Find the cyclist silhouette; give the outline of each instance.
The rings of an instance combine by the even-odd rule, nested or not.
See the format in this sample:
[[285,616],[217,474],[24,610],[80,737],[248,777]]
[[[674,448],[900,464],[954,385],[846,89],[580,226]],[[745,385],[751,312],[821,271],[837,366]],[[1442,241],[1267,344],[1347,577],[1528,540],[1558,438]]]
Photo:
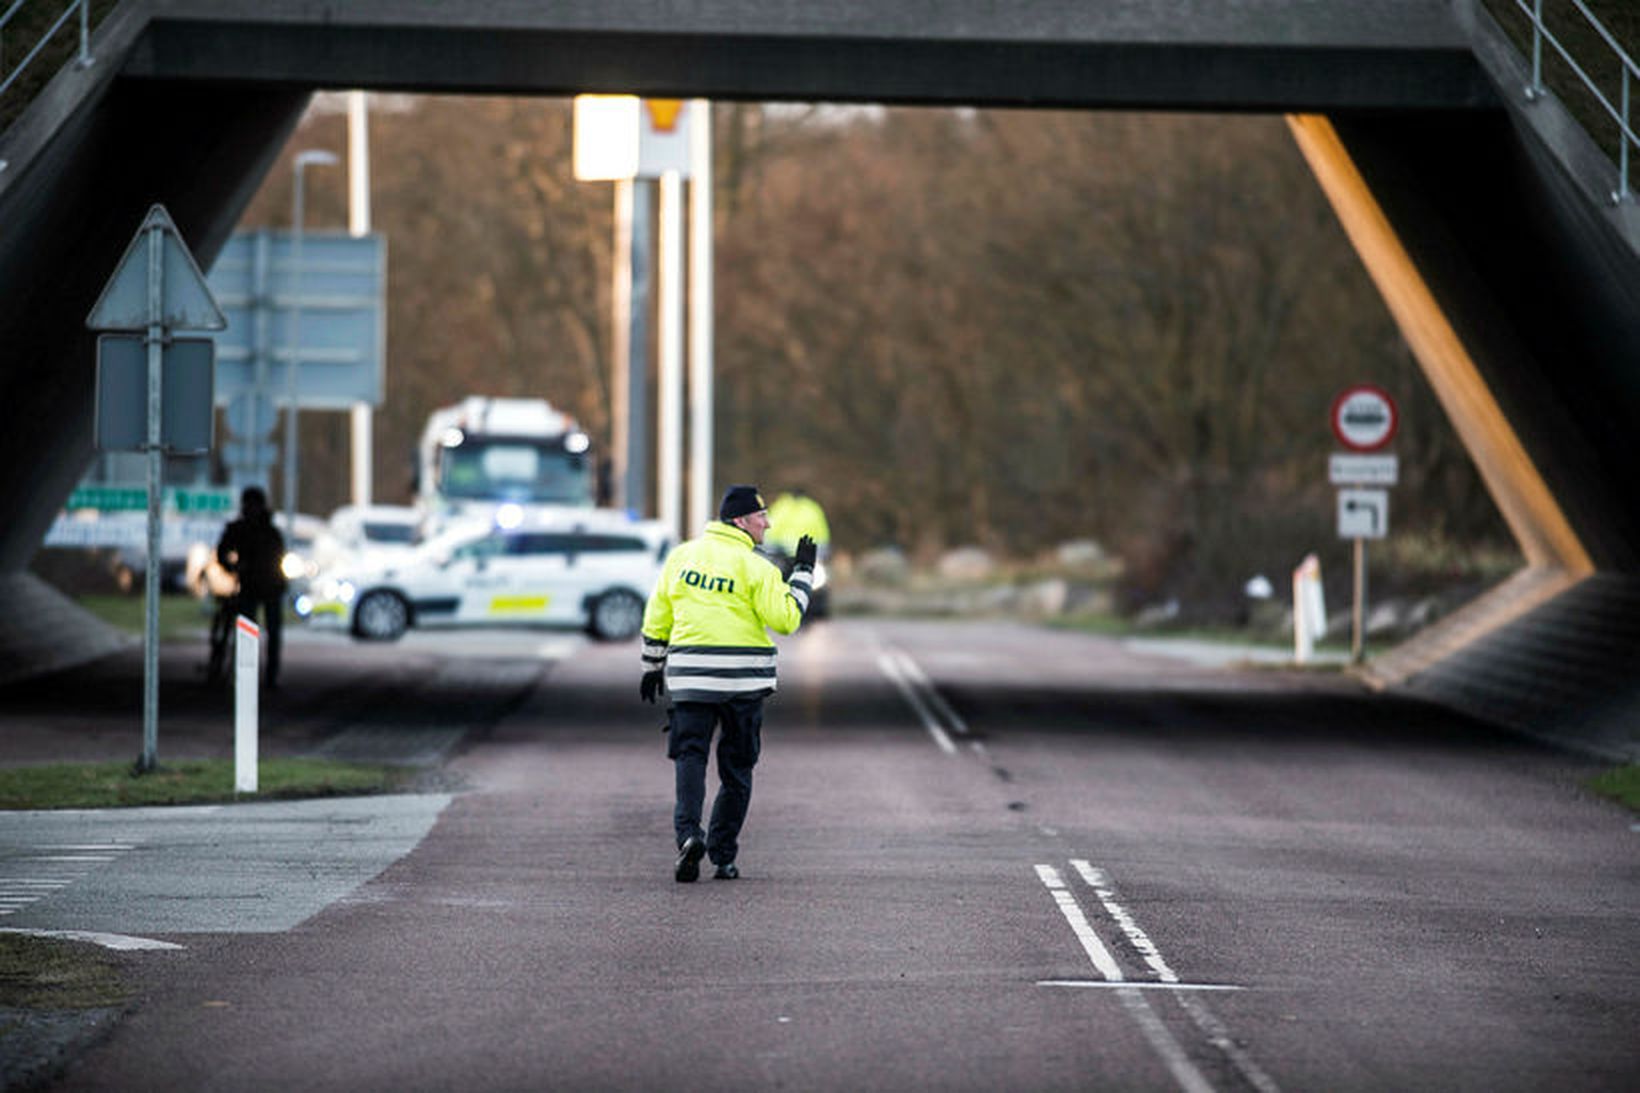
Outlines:
[[266,635],[267,658],[263,684],[270,690],[277,687],[282,639],[283,603],[287,582],[281,566],[285,553],[284,537],[273,524],[265,491],[252,485],[241,492],[241,516],[227,525],[216,548],[217,559],[227,571],[236,575],[239,587],[235,600],[235,611],[256,620],[259,608]]

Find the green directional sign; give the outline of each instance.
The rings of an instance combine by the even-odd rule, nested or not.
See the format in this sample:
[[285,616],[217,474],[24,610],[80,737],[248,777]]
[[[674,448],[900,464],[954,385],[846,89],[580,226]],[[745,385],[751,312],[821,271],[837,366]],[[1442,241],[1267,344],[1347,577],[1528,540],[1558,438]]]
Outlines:
[[201,514],[231,514],[235,508],[232,490],[220,489],[196,489],[168,488],[165,495],[166,506],[182,514],[192,515]]
[[[147,508],[147,488],[140,486],[83,486],[73,491],[65,505],[68,510],[91,509],[102,511],[139,511]],[[184,515],[229,515],[235,510],[233,491],[224,489],[171,487],[165,490],[163,501],[167,509]]]
[[65,505],[66,509],[96,509],[102,511],[123,511],[144,510],[147,506],[147,493],[144,487],[81,487],[74,490]]

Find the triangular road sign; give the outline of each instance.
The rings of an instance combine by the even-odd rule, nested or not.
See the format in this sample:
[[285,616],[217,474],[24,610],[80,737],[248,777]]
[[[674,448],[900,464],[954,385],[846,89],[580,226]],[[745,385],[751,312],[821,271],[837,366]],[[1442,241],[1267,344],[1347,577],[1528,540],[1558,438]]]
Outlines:
[[145,331],[153,320],[149,314],[149,234],[158,232],[161,242],[161,297],[158,324],[172,330],[223,330],[228,325],[194,259],[164,207],[158,204],[152,206],[85,322],[88,328],[99,331]]

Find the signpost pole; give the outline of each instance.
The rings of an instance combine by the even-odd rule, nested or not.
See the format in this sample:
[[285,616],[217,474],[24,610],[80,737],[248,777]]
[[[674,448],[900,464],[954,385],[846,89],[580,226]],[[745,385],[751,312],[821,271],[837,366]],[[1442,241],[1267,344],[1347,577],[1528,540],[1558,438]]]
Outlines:
[[1353,577],[1352,639],[1351,659],[1354,664],[1362,663],[1364,656],[1364,618],[1366,607],[1366,539],[1357,536],[1353,541],[1354,572]]
[[147,554],[145,581],[143,746],[136,766],[139,773],[152,772],[157,766],[158,651],[158,613],[161,570],[163,562],[161,544],[161,501],[163,485],[163,453],[161,445],[162,410],[161,405],[164,334],[163,319],[163,253],[164,233],[161,226],[153,223],[148,229],[148,323],[146,335],[147,365],[146,446],[147,462]]
[[[165,451],[203,452],[210,447],[211,343],[197,339],[172,340],[174,331],[223,330],[227,323],[187,247],[163,206],[152,206],[85,320],[88,330],[124,336],[98,338],[98,377],[95,407],[98,449],[144,451],[147,457],[143,725],[143,746],[134,768],[141,775],[157,768],[159,592],[163,566],[162,535],[163,472]],[[165,398],[164,370],[167,345],[176,355],[172,365],[181,401],[168,435],[162,405]],[[145,415],[138,426],[134,356],[145,368]],[[125,352],[141,342],[140,356]],[[190,393],[199,395],[197,407],[189,404]]]

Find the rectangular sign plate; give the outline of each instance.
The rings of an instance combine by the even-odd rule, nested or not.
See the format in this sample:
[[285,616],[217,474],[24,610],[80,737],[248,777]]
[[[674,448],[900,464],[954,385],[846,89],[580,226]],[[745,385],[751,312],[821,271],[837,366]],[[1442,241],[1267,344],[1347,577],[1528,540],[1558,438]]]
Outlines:
[[1396,485],[1398,478],[1398,458],[1392,454],[1332,454],[1329,458],[1329,477],[1332,485],[1362,485],[1385,486]]
[[1380,489],[1343,489],[1338,492],[1337,523],[1339,537],[1343,539],[1381,539],[1387,537],[1388,503],[1388,491]]

